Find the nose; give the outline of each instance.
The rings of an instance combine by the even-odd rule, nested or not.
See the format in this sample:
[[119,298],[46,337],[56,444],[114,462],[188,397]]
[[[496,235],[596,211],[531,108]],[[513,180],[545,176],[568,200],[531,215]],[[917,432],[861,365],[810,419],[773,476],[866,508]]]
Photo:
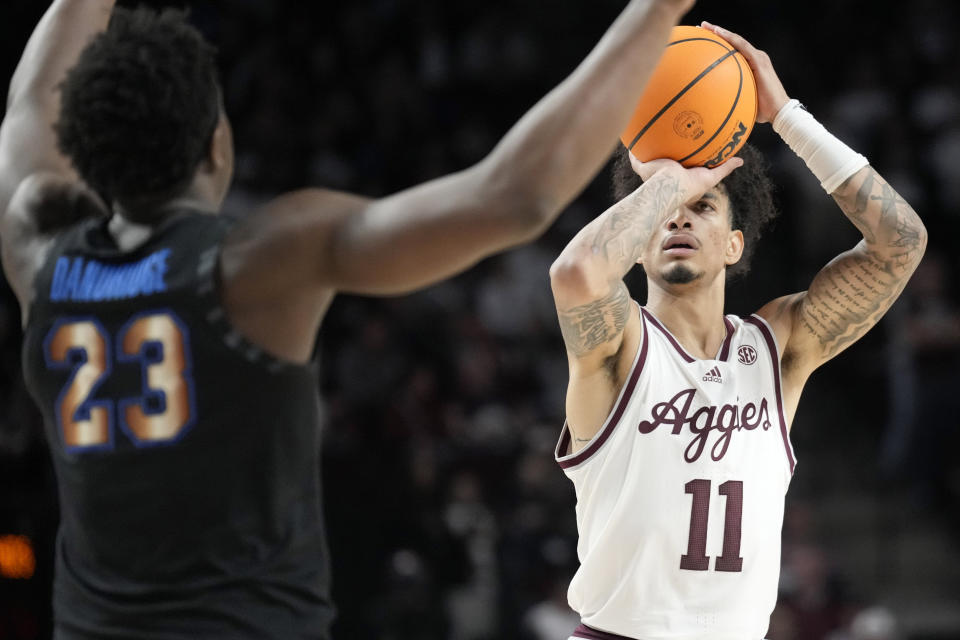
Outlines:
[[681,229],[692,229],[692,224],[687,211],[686,207],[678,207],[672,215],[667,218],[667,226],[668,230],[673,231]]

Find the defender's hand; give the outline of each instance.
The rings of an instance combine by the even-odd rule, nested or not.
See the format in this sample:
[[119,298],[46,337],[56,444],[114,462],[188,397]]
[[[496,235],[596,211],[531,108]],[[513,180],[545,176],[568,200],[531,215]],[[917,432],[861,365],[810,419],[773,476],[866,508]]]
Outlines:
[[637,159],[633,154],[628,153],[633,170],[646,182],[656,174],[663,172],[672,174],[679,180],[679,184],[684,194],[684,202],[693,202],[701,198],[705,193],[723,180],[744,163],[742,158],[735,156],[713,168],[699,167],[685,168],[676,161],[667,159],[659,159],[643,162]]
[[779,111],[790,99],[774,69],[769,56],[763,51],[756,48],[741,36],[728,30],[704,21],[701,26],[726,40],[736,48],[749,63],[754,74],[757,86],[758,98],[758,104],[757,123],[772,122]]

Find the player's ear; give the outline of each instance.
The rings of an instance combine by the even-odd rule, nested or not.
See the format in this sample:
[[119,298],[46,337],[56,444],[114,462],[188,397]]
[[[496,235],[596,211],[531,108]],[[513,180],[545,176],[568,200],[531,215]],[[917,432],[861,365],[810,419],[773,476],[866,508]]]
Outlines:
[[744,246],[744,240],[743,233],[739,230],[731,230],[728,235],[725,251],[725,265],[730,266],[737,263],[743,254]]
[[221,170],[232,162],[233,146],[232,133],[229,121],[225,114],[221,112],[220,118],[212,136],[210,144],[208,149],[206,161],[213,172]]

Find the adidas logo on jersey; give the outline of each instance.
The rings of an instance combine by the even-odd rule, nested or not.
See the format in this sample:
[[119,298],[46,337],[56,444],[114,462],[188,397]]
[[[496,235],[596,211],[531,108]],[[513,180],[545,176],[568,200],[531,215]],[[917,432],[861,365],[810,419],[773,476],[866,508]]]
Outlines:
[[715,366],[703,376],[702,380],[705,381],[720,383],[722,384],[723,380],[719,368]]

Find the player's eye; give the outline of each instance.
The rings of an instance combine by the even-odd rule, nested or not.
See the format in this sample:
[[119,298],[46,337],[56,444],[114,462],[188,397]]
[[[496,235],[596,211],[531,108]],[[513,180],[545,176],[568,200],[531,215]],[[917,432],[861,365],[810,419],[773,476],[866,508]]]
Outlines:
[[702,200],[697,203],[696,207],[697,211],[701,212],[714,211],[716,210],[714,206],[710,201]]

